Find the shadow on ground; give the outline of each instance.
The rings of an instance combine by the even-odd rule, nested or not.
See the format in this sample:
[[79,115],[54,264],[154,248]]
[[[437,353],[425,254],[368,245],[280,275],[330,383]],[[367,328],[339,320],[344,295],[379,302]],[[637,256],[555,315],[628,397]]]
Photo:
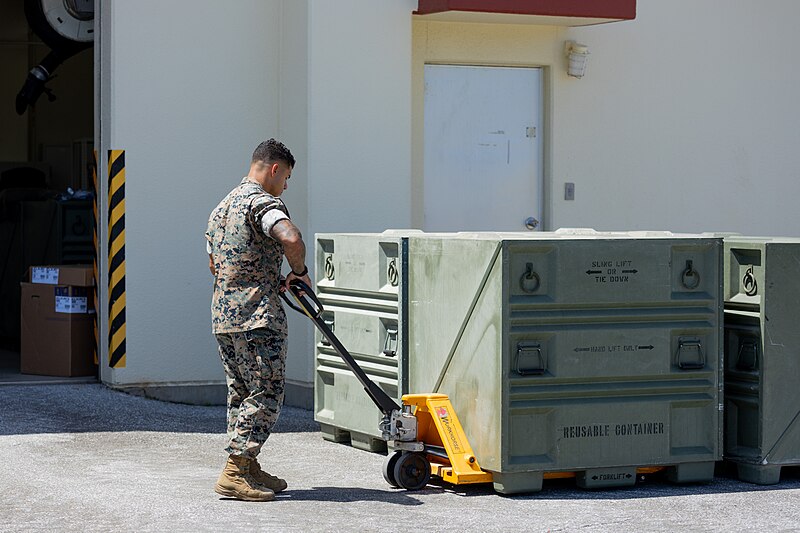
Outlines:
[[457,486],[446,484],[438,485],[442,490],[466,497],[475,497],[496,495],[515,500],[622,500],[718,494],[775,491],[800,489],[800,467],[783,467],[780,484],[773,485],[758,485],[740,481],[734,475],[735,470],[727,463],[718,463],[717,471],[714,480],[708,483],[695,483],[677,484],[667,481],[663,474],[650,474],[637,481],[636,486],[604,489],[582,489],[577,487],[574,479],[559,479],[545,480],[541,492],[509,495],[500,495],[494,491],[491,484]]
[[[114,391],[101,384],[81,384],[77,385],[48,385],[6,386],[0,387],[0,435],[56,433],[140,431],[200,433],[225,433],[226,412],[224,406],[196,406],[164,402]],[[281,416],[274,432],[279,433],[319,431],[319,426],[314,422],[311,412],[284,406],[284,413],[292,416]]]
[[287,490],[276,495],[276,501],[313,501],[330,502],[351,503],[365,501],[381,502],[411,506],[423,505],[414,495],[432,491],[441,492],[443,491],[432,486],[420,492],[411,492],[391,489],[383,490],[356,488],[330,487],[314,487],[308,490]]

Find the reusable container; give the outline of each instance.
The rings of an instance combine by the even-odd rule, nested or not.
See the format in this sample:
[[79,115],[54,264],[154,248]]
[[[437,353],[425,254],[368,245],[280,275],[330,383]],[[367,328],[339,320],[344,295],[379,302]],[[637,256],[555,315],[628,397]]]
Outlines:
[[800,465],[800,338],[796,321],[800,313],[800,284],[797,279],[800,262],[800,239],[743,237],[725,237],[724,251],[725,319],[725,459],[736,463],[739,479],[760,484],[779,483],[782,466]]
[[[546,474],[572,472],[581,487],[602,487],[634,484],[640,468],[665,467],[675,482],[712,480],[715,461],[721,459],[722,371],[722,240],[716,237],[679,235],[662,232],[600,233],[586,229],[551,233],[486,233],[318,236],[316,260],[333,264],[336,288],[321,278],[317,286],[342,342],[361,357],[387,392],[398,397],[404,393],[439,392],[448,394],[481,466],[493,473],[495,489],[504,493],[538,491]],[[329,436],[338,430],[377,439],[378,411],[320,341],[317,345],[317,420],[326,425]],[[394,320],[398,331],[396,355],[388,358],[381,350],[392,345]],[[387,287],[391,262],[399,266],[397,287]]]

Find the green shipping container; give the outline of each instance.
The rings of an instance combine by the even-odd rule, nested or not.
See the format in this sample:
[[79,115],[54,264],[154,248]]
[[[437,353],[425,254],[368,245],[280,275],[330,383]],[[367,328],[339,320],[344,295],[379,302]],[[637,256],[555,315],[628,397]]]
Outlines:
[[[407,234],[414,232],[389,232],[381,234],[316,234],[316,292],[325,309],[322,317],[370,378],[399,402],[402,395],[408,392],[406,327],[407,321],[406,289]],[[320,423],[324,438],[338,442],[350,442],[355,447],[372,451],[383,451],[387,449],[378,429],[382,416],[357,379],[317,330],[315,348],[315,420]]]
[[[657,233],[602,233],[586,232],[499,234],[408,234],[398,238],[400,273],[397,307],[399,347],[392,383],[383,387],[398,397],[406,392],[442,392],[449,395],[482,468],[493,472],[496,490],[505,493],[540,491],[545,473],[574,472],[581,487],[634,485],[638,467],[666,467],[675,482],[711,480],[715,463],[721,456],[722,239]],[[338,383],[347,372],[325,376],[319,358],[327,351],[318,344],[317,385],[317,420],[352,433],[354,421],[341,422],[339,415],[367,395]],[[339,251],[360,246],[348,239],[380,237],[337,235],[318,238],[318,260],[332,262],[335,270],[360,268],[363,280],[381,279],[384,263],[362,259],[369,247],[339,257]],[[319,279],[319,291],[335,315],[336,332],[348,348],[359,336],[375,336],[369,349],[381,341],[377,322],[344,325],[328,287]],[[382,287],[353,277],[349,281],[374,296]],[[376,437],[379,415],[373,405],[372,427],[359,427],[357,431]],[[330,260],[324,253],[325,246],[333,247]]]
[[782,466],[800,465],[800,388],[797,384],[800,373],[800,330],[795,322],[800,312],[800,284],[797,279],[800,262],[800,239],[741,237],[725,237],[725,404],[726,402],[724,458],[737,464],[739,479],[760,484],[779,483]]

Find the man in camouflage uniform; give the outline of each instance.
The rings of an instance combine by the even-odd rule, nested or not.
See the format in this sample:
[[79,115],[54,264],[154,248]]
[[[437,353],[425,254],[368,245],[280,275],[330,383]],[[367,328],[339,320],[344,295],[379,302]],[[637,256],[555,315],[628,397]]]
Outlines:
[[[220,203],[210,215],[206,235],[210,269],[215,278],[212,302],[212,328],[217,340],[228,387],[228,461],[215,487],[217,494],[244,500],[266,501],[274,499],[274,493],[286,488],[286,482],[263,471],[256,459],[278,417],[284,397],[284,376],[287,328],[285,313],[278,295],[292,279],[300,279],[311,285],[305,264],[305,245],[299,230],[292,222],[286,207],[279,197],[287,186],[295,161],[290,151],[280,142],[271,139],[260,144],[254,152],[249,173]],[[280,274],[284,255],[291,269],[284,280]]]

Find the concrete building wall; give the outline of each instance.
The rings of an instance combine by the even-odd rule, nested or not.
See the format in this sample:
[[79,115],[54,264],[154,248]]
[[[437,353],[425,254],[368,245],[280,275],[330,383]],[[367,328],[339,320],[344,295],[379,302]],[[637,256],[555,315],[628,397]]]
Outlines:
[[[800,15],[800,5],[787,0],[766,4],[751,2],[638,0],[636,20],[594,26],[570,28],[551,26],[429,22],[422,16],[414,21],[414,225],[421,226],[423,66],[425,62],[546,67],[546,98],[545,229],[580,227],[613,230],[729,231],[753,234],[796,235],[800,217],[793,200],[800,191],[800,154],[792,148],[800,142],[800,131],[795,127],[800,109],[793,101],[793,89],[800,81],[800,72],[788,66],[793,21]],[[590,46],[588,67],[584,79],[568,78],[563,44],[570,39]],[[575,182],[575,201],[564,201],[564,182]]]
[[678,231],[730,231],[748,234],[798,235],[800,215],[794,203],[800,192],[800,131],[797,127],[800,111],[793,94],[800,83],[800,71],[790,66],[794,23],[800,15],[800,4],[791,0],[733,2],[709,0],[703,2],[639,0],[636,21],[564,31],[564,39],[575,39],[590,46],[591,56],[584,80],[558,78],[554,139],[553,190],[563,192],[563,181],[576,182],[576,200],[569,203],[555,197],[553,227],[572,225],[614,229],[666,229]]
[[[292,151],[297,161],[286,191],[282,196],[290,210],[293,220],[301,229],[310,248],[307,252],[307,261],[312,264],[313,252],[313,234],[309,230],[309,144],[308,139],[310,128],[308,107],[309,51],[308,23],[309,17],[309,1],[283,0],[281,23],[281,54],[279,60],[279,122],[278,135]],[[286,388],[287,402],[307,407],[312,407],[312,382],[313,363],[311,358],[313,337],[309,319],[287,310],[289,334],[286,368],[287,381]]]
[[212,281],[203,237],[208,215],[219,200],[247,174],[251,152],[259,140],[277,134],[279,119],[280,0],[243,0],[223,7],[209,0],[181,0],[165,3],[152,0],[124,0],[102,3],[100,63],[102,155],[108,149],[126,149],[126,230],[127,362],[125,368],[111,369],[102,364],[104,380],[114,385],[193,384],[223,383],[223,374],[211,333],[209,304]]
[[[789,0],[776,1],[767,8],[754,2],[741,3],[640,0],[635,21],[580,28],[553,26],[435,22],[412,16],[415,0],[242,0],[221,8],[210,0],[138,1],[101,2],[97,92],[101,105],[96,126],[102,147],[127,150],[127,367],[113,370],[103,365],[103,380],[116,385],[221,385],[222,374],[209,326],[210,276],[202,236],[209,210],[244,174],[256,142],[273,134],[284,140],[299,160],[284,198],[311,248],[316,232],[374,231],[422,226],[422,148],[423,70],[425,62],[545,67],[545,228],[577,226],[619,230],[727,231],[791,235],[800,216],[791,204],[798,193],[797,108],[790,94],[800,74],[788,67],[781,52],[790,47],[790,25],[800,9]],[[313,374],[312,330],[306,319],[290,313],[289,402],[307,403]],[[591,52],[586,76],[579,80],[566,76],[565,40],[587,43]],[[575,182],[575,201],[563,201],[563,183]]]
[[[183,0],[165,5],[126,1],[103,4],[99,16],[102,34],[96,56],[100,71],[97,95],[102,103],[98,126],[103,149],[126,149],[126,236],[127,358],[125,368],[103,368],[103,380],[115,386],[156,389],[172,385],[211,387],[222,383],[222,373],[209,327],[209,303],[211,284],[202,237],[209,211],[245,174],[252,149],[259,140],[274,135],[285,141],[299,161],[284,198],[309,245],[309,263],[313,260],[313,233],[323,231],[379,230],[410,225],[410,80],[411,14],[416,2],[353,0],[345,3],[288,1],[240,2],[220,12],[215,3]],[[307,405],[311,398],[313,332],[306,318],[290,315],[290,342],[287,366],[287,401]],[[158,17],[148,17],[149,9],[158,10]],[[192,25],[180,23],[191,14]]]
[[[314,234],[319,232],[380,231],[390,228],[405,228],[411,225],[410,141],[411,137],[411,14],[416,5],[414,0],[342,0],[334,2],[308,1],[307,80],[307,140],[306,151],[293,176],[300,176],[300,187],[307,183],[307,219],[301,222],[307,244],[309,267],[313,275]],[[313,380],[313,328],[306,318],[289,311],[291,340],[287,375],[310,384]]]
[[411,26],[412,13],[417,3],[412,0],[344,0],[335,2],[310,2],[309,50],[309,184],[310,230],[314,232],[381,231],[388,228],[408,227],[410,223],[411,186],[410,182]]

